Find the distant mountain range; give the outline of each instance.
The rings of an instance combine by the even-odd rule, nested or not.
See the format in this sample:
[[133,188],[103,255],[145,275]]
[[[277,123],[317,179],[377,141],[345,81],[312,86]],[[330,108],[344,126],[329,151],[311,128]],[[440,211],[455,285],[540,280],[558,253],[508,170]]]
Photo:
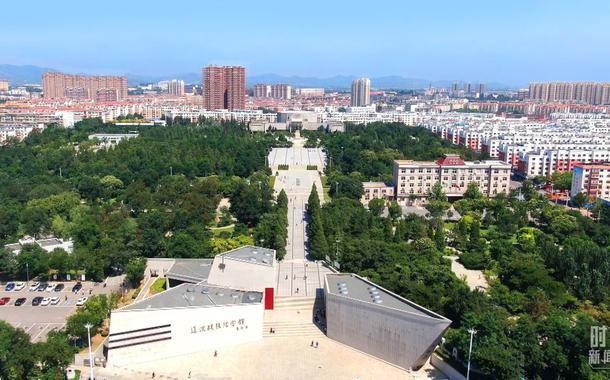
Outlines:
[[[247,81],[249,86],[259,83],[285,83],[297,87],[321,87],[329,89],[346,89],[350,88],[352,80],[357,77],[340,75],[325,78],[294,76],[285,76],[274,74],[257,75],[247,76]],[[371,86],[376,89],[417,89],[426,88],[430,85],[434,87],[450,87],[454,80],[429,80],[418,78],[408,78],[400,76],[371,77]],[[42,74],[47,71],[60,71],[52,68],[46,68],[30,65],[18,65],[0,64],[0,79],[8,79],[12,85],[22,85],[28,83],[41,83]],[[184,73],[175,75],[159,76],[132,74],[126,74],[131,85],[155,82],[170,79],[178,79],[183,80],[188,84],[201,83],[201,73]],[[497,90],[509,89],[511,86],[499,83],[487,83],[487,88]]]

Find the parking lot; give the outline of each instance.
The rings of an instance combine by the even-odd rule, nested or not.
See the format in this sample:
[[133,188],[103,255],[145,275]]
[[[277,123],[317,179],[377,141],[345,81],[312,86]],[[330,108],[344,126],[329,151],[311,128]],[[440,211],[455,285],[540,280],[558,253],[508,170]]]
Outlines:
[[[6,305],[0,305],[0,319],[5,321],[18,328],[25,330],[30,336],[33,342],[43,341],[51,330],[64,328],[67,317],[74,313],[77,308],[76,303],[78,298],[99,294],[106,294],[119,289],[119,285],[122,280],[120,277],[110,278],[105,288],[102,283],[82,282],[83,288],[77,293],[73,293],[72,289],[76,282],[48,282],[52,283],[63,283],[65,288],[58,292],[54,291],[30,291],[28,283],[23,290],[5,291],[5,283],[0,286],[0,300],[4,297],[11,297]],[[59,297],[59,302],[55,304],[33,306],[31,301],[36,297]],[[15,301],[20,298],[26,298],[26,302],[19,306],[15,306]]]

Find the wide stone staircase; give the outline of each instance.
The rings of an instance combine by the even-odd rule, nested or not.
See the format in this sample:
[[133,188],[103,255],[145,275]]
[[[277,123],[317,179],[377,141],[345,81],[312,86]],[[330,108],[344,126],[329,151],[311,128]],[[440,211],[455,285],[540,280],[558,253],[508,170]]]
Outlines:
[[[320,329],[313,321],[314,311],[314,307],[319,307],[315,297],[275,297],[274,311],[266,311],[263,326],[263,337],[268,338],[291,337],[305,337],[313,339],[323,337],[324,333]],[[273,328],[275,333],[269,332]]]

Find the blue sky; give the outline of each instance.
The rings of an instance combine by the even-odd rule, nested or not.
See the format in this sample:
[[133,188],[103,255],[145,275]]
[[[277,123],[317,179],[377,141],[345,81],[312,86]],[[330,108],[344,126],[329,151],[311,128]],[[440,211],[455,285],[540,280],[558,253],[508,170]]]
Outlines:
[[359,75],[376,76],[393,75],[434,80],[450,79],[522,84],[532,80],[610,80],[610,1],[529,0],[493,1],[433,1],[390,0],[382,1],[242,1],[176,0],[172,1],[110,0],[101,1],[37,0],[33,2],[4,0],[1,7],[0,40],[0,63],[28,64],[89,73],[130,73],[150,75],[167,75],[197,71],[204,65],[211,63],[246,65],[249,74],[270,73],[307,76]]

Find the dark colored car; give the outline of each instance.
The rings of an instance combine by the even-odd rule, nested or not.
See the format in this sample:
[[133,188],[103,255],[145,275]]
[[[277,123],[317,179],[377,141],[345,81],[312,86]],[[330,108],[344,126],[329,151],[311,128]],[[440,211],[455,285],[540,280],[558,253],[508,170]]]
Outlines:
[[41,302],[43,299],[43,297],[37,297],[33,298],[32,302],[32,306],[39,306]]
[[48,285],[48,283],[46,282],[41,282],[37,290],[39,292],[41,292],[45,291]]
[[7,283],[5,287],[5,291],[11,291],[15,288],[15,284],[14,282],[11,282]]
[[61,282],[59,285],[58,283],[54,289],[55,292],[61,292],[64,288],[65,287],[63,283],[62,285]]
[[3,297],[1,298],[0,299],[0,305],[5,305],[9,303],[10,301],[10,297]]
[[24,304],[27,300],[26,298],[18,298],[15,302],[14,306],[20,306]]
[[81,282],[78,282],[73,286],[72,291],[73,293],[77,293],[78,291],[82,289],[82,284]]

